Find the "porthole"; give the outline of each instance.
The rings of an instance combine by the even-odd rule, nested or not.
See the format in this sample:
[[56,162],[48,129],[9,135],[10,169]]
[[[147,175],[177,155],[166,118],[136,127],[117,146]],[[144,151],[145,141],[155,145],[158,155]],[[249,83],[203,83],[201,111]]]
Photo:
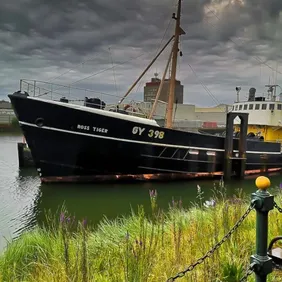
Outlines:
[[38,118],[35,120],[35,124],[39,127],[42,127],[44,124],[44,119],[42,118]]

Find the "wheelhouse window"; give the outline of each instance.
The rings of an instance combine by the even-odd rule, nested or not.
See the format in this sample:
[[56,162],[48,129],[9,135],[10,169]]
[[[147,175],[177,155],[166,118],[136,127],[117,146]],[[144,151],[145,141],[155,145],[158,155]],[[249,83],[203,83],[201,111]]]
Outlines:
[[267,108],[267,104],[262,104],[262,110],[266,110]]
[[242,105],[239,105],[239,110],[242,110]]
[[249,104],[249,110],[253,110],[253,106],[255,106],[253,104]]
[[274,108],[275,104],[269,104],[269,110],[274,110]]
[[235,110],[238,110],[238,105],[236,105],[235,108]]
[[259,110],[260,108],[260,104],[255,104],[255,110]]
[[277,104],[277,110],[282,110],[282,104]]
[[243,109],[246,110],[247,110],[248,106],[248,104],[245,104]]

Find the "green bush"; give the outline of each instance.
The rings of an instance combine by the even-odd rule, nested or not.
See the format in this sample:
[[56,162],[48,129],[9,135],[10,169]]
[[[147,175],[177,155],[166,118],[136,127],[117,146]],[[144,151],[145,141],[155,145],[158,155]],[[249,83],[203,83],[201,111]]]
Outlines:
[[20,126],[19,127],[19,122],[17,118],[18,117],[13,117],[11,121],[11,124],[13,128],[19,128]]

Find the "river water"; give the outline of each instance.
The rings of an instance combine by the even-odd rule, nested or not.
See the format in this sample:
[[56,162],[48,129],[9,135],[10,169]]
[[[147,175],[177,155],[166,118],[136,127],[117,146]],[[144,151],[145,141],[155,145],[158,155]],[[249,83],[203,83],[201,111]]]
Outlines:
[[[197,201],[197,185],[200,186],[205,200],[209,200],[212,196],[214,187],[218,187],[218,181],[194,181],[163,183],[109,184],[89,184],[79,185],[71,184],[67,185],[49,184],[42,185],[35,169],[19,169],[18,164],[17,143],[22,141],[22,136],[14,136],[0,135],[0,253],[5,247],[7,242],[18,236],[24,231],[34,227],[45,222],[46,214],[46,210],[55,213],[63,206],[73,215],[80,219],[86,218],[94,224],[98,223],[105,215],[112,220],[118,216],[130,214],[131,209],[137,210],[138,205],[143,205],[146,211],[150,212],[150,205],[149,190],[156,189],[158,193],[158,205],[166,209],[172,201],[181,199],[184,207],[188,207]],[[228,195],[233,195],[240,187],[248,195],[255,191],[254,178],[250,178],[243,181],[230,182],[226,186]],[[282,175],[270,176],[273,187],[279,187]]]

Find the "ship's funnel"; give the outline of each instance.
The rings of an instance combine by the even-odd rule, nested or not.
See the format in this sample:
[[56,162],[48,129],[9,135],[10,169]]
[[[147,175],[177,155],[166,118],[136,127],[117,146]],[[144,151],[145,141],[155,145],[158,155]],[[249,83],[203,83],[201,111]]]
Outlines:
[[252,88],[249,89],[249,96],[248,101],[255,101],[255,97],[256,89],[252,87]]

